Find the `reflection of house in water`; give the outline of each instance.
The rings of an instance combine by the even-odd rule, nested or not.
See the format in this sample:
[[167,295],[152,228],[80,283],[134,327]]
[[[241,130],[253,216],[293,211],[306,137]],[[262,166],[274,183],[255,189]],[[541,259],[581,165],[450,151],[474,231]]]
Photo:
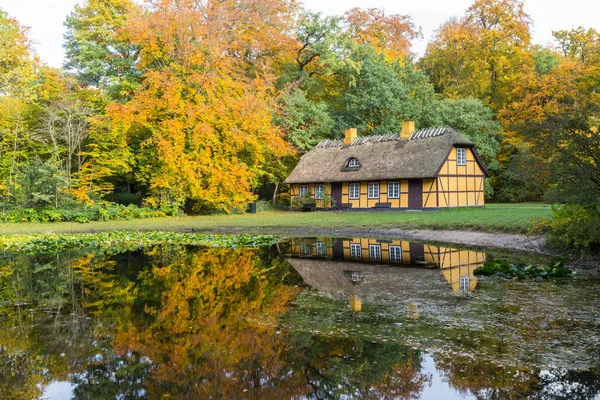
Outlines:
[[[312,257],[301,261],[295,259],[289,260],[309,285],[317,288],[327,283],[349,294],[357,292],[352,287],[359,284],[367,272],[371,273],[383,272],[394,265],[421,266],[423,270],[439,269],[443,277],[451,285],[453,292],[466,294],[474,291],[477,285],[477,279],[473,274],[474,269],[482,265],[486,257],[484,253],[398,240],[381,240],[361,238],[323,238],[310,239],[291,239],[291,256],[296,257]],[[406,275],[421,275],[414,269],[406,269]],[[337,262],[327,262],[318,258],[339,261]],[[318,282],[324,278],[329,282]],[[319,269],[311,272],[314,267]]]

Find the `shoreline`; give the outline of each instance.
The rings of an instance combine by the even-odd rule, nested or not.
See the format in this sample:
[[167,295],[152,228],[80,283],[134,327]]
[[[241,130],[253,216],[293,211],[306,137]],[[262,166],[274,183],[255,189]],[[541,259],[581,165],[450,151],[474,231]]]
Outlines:
[[222,228],[200,229],[184,229],[188,232],[222,234],[268,234],[278,236],[296,237],[303,236],[349,236],[375,238],[389,238],[438,242],[464,246],[489,247],[511,250],[524,251],[546,255],[552,255],[548,250],[544,248],[545,236],[539,236],[510,233],[461,230],[404,229],[400,228],[383,228],[367,229],[353,228],[339,229],[305,228],[288,227],[284,228],[243,227],[243,228],[226,227]]

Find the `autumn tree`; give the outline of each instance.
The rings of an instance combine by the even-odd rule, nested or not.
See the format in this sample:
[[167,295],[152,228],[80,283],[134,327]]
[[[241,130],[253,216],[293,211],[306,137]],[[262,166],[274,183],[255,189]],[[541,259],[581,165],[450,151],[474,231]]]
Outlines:
[[27,35],[27,29],[12,18],[4,11],[0,9],[0,191],[8,195],[6,183],[13,185],[16,171],[20,163],[28,157],[25,138],[29,135],[29,114],[36,97],[36,68],[37,62],[32,49],[32,44]]
[[524,12],[522,0],[477,0],[467,10],[464,16],[450,20],[440,27],[433,40],[429,44],[421,64],[431,77],[436,89],[451,97],[471,96],[481,100],[498,111],[507,102],[512,83],[522,71],[524,65],[530,65],[532,61],[529,51],[530,41],[530,17]]
[[146,189],[149,195],[147,202],[153,205],[190,203],[198,210],[215,210],[230,211],[242,207],[254,198],[252,188],[265,170],[265,162],[271,154],[281,157],[289,151],[279,132],[272,124],[273,80],[269,66],[273,51],[286,41],[281,36],[288,22],[289,4],[275,0],[269,5],[262,3],[210,2],[184,1],[176,3],[166,1],[153,4],[133,21],[127,32],[140,50],[140,68],[145,71],[141,87],[127,104],[114,104],[109,107],[115,130],[127,136],[136,147],[136,178]]
[[421,29],[414,24],[410,16],[397,14],[387,15],[383,9],[374,8],[362,9],[356,7],[351,9],[344,14],[345,29],[350,38],[360,44],[372,46],[378,52],[384,54],[387,59],[403,59],[412,55],[410,48],[413,40],[422,37]]

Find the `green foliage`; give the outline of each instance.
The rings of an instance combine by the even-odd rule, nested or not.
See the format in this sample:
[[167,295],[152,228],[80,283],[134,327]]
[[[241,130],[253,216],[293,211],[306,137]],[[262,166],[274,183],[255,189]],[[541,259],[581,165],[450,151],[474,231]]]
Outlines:
[[58,207],[61,202],[62,204],[67,196],[61,193],[66,187],[66,174],[61,170],[51,161],[46,162],[36,161],[35,162],[27,163],[19,167],[12,182],[7,182],[8,191],[10,195],[7,199],[7,205],[20,209],[29,207],[40,208],[51,206]]
[[501,133],[501,126],[494,118],[494,114],[491,108],[485,105],[480,100],[470,97],[455,100],[447,99],[440,101],[435,113],[435,116],[438,120],[437,124],[447,125],[453,128],[469,139],[476,143],[477,151],[489,171],[496,171],[499,166],[496,157],[500,142],[502,138]]
[[111,203],[98,204],[85,206],[77,205],[67,208],[47,208],[43,209],[25,208],[17,208],[4,211],[0,213],[0,221],[7,222],[74,222],[85,223],[93,221],[105,221],[128,220],[144,218],[154,218],[179,215],[179,210],[175,207],[162,207],[158,209],[143,207],[138,207],[134,205],[127,206]]
[[410,62],[387,61],[384,56],[365,46],[354,46],[350,58],[352,62],[339,71],[344,91],[331,107],[335,123],[334,133],[340,137],[347,127],[356,127],[364,135],[380,134],[400,131],[402,120],[414,120],[419,127],[431,125],[434,121],[435,112],[433,106],[435,100],[433,88],[429,83],[428,77],[421,71],[416,69]]
[[259,212],[270,211],[274,209],[272,202],[271,202],[267,200],[261,199],[257,201],[256,202],[256,211]]
[[279,112],[275,114],[274,121],[283,131],[286,135],[287,141],[292,144],[302,153],[306,152],[322,140],[330,137],[332,128],[334,123],[328,111],[328,107],[326,103],[313,103],[308,100],[304,92],[298,88],[292,88],[281,93],[278,99],[280,107]]
[[572,275],[574,271],[564,266],[563,262],[559,260],[555,261],[548,265],[543,267],[539,267],[529,264],[514,264],[510,263],[506,260],[500,260],[498,261],[485,263],[484,266],[476,268],[473,272],[475,276],[500,276],[510,278],[515,277],[519,279],[534,278],[553,278],[566,277]]
[[304,205],[307,204],[316,203],[315,199],[309,194],[308,193],[303,196],[297,196],[292,199],[290,203],[290,208],[293,210],[297,211],[302,210]]
[[522,146],[518,147],[511,147],[511,153],[506,161],[499,170],[495,184],[495,193],[494,200],[502,202],[514,202],[537,201],[541,200],[547,192],[549,186],[550,174],[548,163],[541,157],[528,147]]
[[600,201],[596,200],[596,206],[587,206],[571,203],[553,206],[553,212],[552,219],[544,224],[549,230],[547,242],[549,246],[562,249],[574,250],[580,253],[600,253]]
[[543,75],[548,73],[555,67],[560,64],[560,58],[554,52],[547,48],[538,45],[534,47],[533,56],[535,64],[535,70],[537,74]]
[[140,72],[136,68],[136,64],[139,60],[139,49],[128,41],[121,31],[125,25],[130,14],[136,7],[133,1],[127,0],[88,0],[82,5],[76,5],[74,11],[66,18],[65,25],[67,29],[65,36],[66,63],[65,68],[76,72],[78,79],[85,85],[91,85],[103,88],[115,99],[121,99],[139,85]]
[[93,249],[102,253],[117,254],[126,251],[131,251],[158,245],[175,245],[222,247],[231,248],[268,246],[278,241],[274,236],[264,235],[217,235],[167,232],[135,232],[113,231],[107,232],[84,234],[64,234],[8,235],[0,236],[0,251],[11,253],[43,254],[76,249]]

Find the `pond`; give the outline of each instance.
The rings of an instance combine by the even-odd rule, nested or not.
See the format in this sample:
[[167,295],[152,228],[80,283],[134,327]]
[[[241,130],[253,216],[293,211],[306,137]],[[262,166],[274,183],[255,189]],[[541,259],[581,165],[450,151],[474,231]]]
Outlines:
[[530,254],[511,254],[394,240],[320,237],[291,239],[265,247],[208,247],[172,244],[148,245],[136,250],[103,251],[86,248],[59,252],[15,253],[0,255],[0,399],[84,399],[191,398],[341,399],[386,398],[413,399],[494,398],[552,398],[587,399],[600,398],[600,280],[580,273],[568,278],[537,280],[509,280],[496,277],[477,278],[472,271],[486,261],[500,258],[545,263],[549,260]]

